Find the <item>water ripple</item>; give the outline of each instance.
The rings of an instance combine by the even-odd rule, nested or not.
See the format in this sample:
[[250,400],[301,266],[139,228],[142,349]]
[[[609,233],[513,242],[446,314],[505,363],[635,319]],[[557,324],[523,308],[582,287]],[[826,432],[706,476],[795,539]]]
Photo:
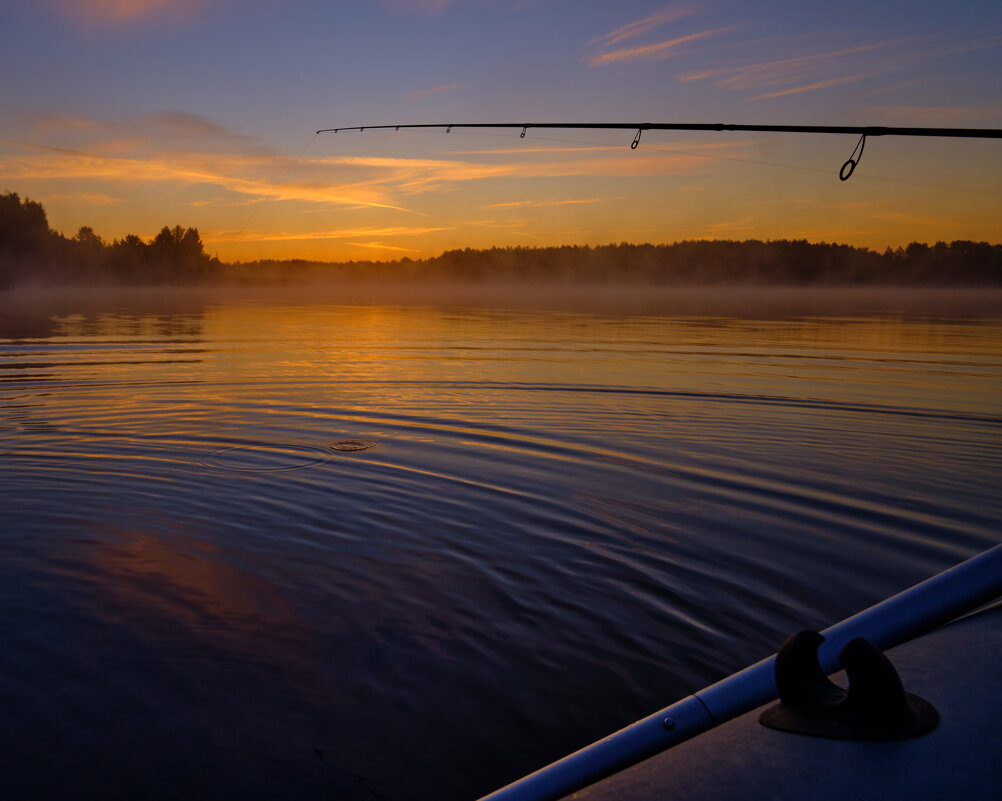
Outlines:
[[164,319],[63,319],[53,338],[0,345],[0,510],[0,593],[6,637],[0,661],[0,764],[6,776],[28,764],[37,797],[161,795],[229,799],[340,797],[317,756],[364,777],[374,793],[423,801],[472,798],[771,652],[793,629],[824,626],[998,540],[1001,329],[996,322],[690,319],[498,314],[393,308],[223,306],[182,322],[193,338],[180,340]]

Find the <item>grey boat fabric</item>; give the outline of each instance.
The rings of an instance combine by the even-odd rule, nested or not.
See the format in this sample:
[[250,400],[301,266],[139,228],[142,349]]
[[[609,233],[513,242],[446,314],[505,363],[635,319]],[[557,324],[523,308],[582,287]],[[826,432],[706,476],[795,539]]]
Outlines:
[[[941,715],[939,725],[927,735],[911,740],[892,742],[851,742],[803,736],[772,730],[758,723],[763,706],[565,798],[580,801],[727,801],[741,799],[766,799],[773,801],[862,801],[971,799],[997,801],[1002,795],[1002,604],[998,602],[915,640],[886,651],[908,690],[930,701]],[[832,679],[845,687],[845,675],[839,672]]]

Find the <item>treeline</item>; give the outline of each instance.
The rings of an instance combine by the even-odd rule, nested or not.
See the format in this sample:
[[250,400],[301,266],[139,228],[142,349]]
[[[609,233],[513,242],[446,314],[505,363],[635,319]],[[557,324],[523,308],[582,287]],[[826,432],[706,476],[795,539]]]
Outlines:
[[21,200],[16,192],[0,193],[0,287],[23,283],[100,283],[133,284],[168,283],[188,284],[218,281],[222,279],[222,263],[206,254],[197,229],[165,226],[149,243],[134,235],[128,235],[122,239],[106,242],[88,226],[82,226],[71,239],[49,228],[45,210],[41,204],[27,199]]
[[326,262],[298,260],[271,260],[226,264],[206,255],[196,228],[165,227],[148,243],[133,235],[107,243],[85,225],[71,239],[49,229],[43,206],[11,192],[0,196],[0,286],[29,282],[150,284],[263,283],[322,281],[381,282],[385,281],[546,282],[672,284],[892,285],[1002,286],[1002,245],[968,241],[917,243],[880,252],[854,246],[793,240],[688,240],[668,245],[628,244],[598,246],[524,247],[450,250],[436,257],[415,260]]
[[932,246],[917,242],[881,253],[847,245],[808,242],[804,240],[689,240],[666,245],[620,243],[602,246],[518,247],[452,250],[425,260],[402,259],[394,262],[351,262],[342,264],[262,262],[240,265],[240,273],[248,277],[276,278],[289,271],[307,278],[335,277],[349,279],[379,278],[453,280],[468,282],[506,281],[513,282],[533,281],[683,285],[687,284],[880,285],[1002,285],[1002,245],[968,241],[940,242]]

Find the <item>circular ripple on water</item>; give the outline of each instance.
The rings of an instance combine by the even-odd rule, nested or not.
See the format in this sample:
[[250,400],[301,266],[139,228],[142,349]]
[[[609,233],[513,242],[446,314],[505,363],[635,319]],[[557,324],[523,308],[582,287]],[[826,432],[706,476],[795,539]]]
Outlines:
[[288,444],[261,443],[226,446],[212,449],[200,455],[195,461],[196,466],[212,471],[225,472],[268,473],[307,469],[319,467],[329,462],[333,455],[320,448],[297,444]]
[[373,441],[353,438],[334,441],[328,444],[327,448],[331,451],[341,454],[346,453],[355,453],[373,449],[378,447],[378,443]]

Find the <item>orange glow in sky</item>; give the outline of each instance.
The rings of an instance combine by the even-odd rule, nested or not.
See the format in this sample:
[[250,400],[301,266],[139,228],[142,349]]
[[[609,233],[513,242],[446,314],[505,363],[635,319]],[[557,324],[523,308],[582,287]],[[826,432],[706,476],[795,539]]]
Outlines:
[[634,151],[631,132],[518,130],[374,131],[315,135],[316,128],[419,122],[630,121],[1002,127],[1002,100],[996,85],[1002,58],[1002,11],[978,1],[891,3],[879,9],[854,0],[829,10],[773,0],[751,6],[740,2],[606,3],[571,0],[323,2],[274,0],[240,4],[223,0],[51,0],[30,6],[0,0],[0,46],[4,91],[0,93],[0,187],[44,203],[52,227],[69,235],[88,224],[107,240],[133,233],[149,239],[164,225],[197,226],[209,252],[228,260],[259,258],[366,259],[430,256],[449,248],[674,241],[689,238],[803,238],[882,248],[915,240],[1002,239],[1002,141],[870,139],[854,177],[843,184],[836,175],[856,143],[847,136],[646,132]]

